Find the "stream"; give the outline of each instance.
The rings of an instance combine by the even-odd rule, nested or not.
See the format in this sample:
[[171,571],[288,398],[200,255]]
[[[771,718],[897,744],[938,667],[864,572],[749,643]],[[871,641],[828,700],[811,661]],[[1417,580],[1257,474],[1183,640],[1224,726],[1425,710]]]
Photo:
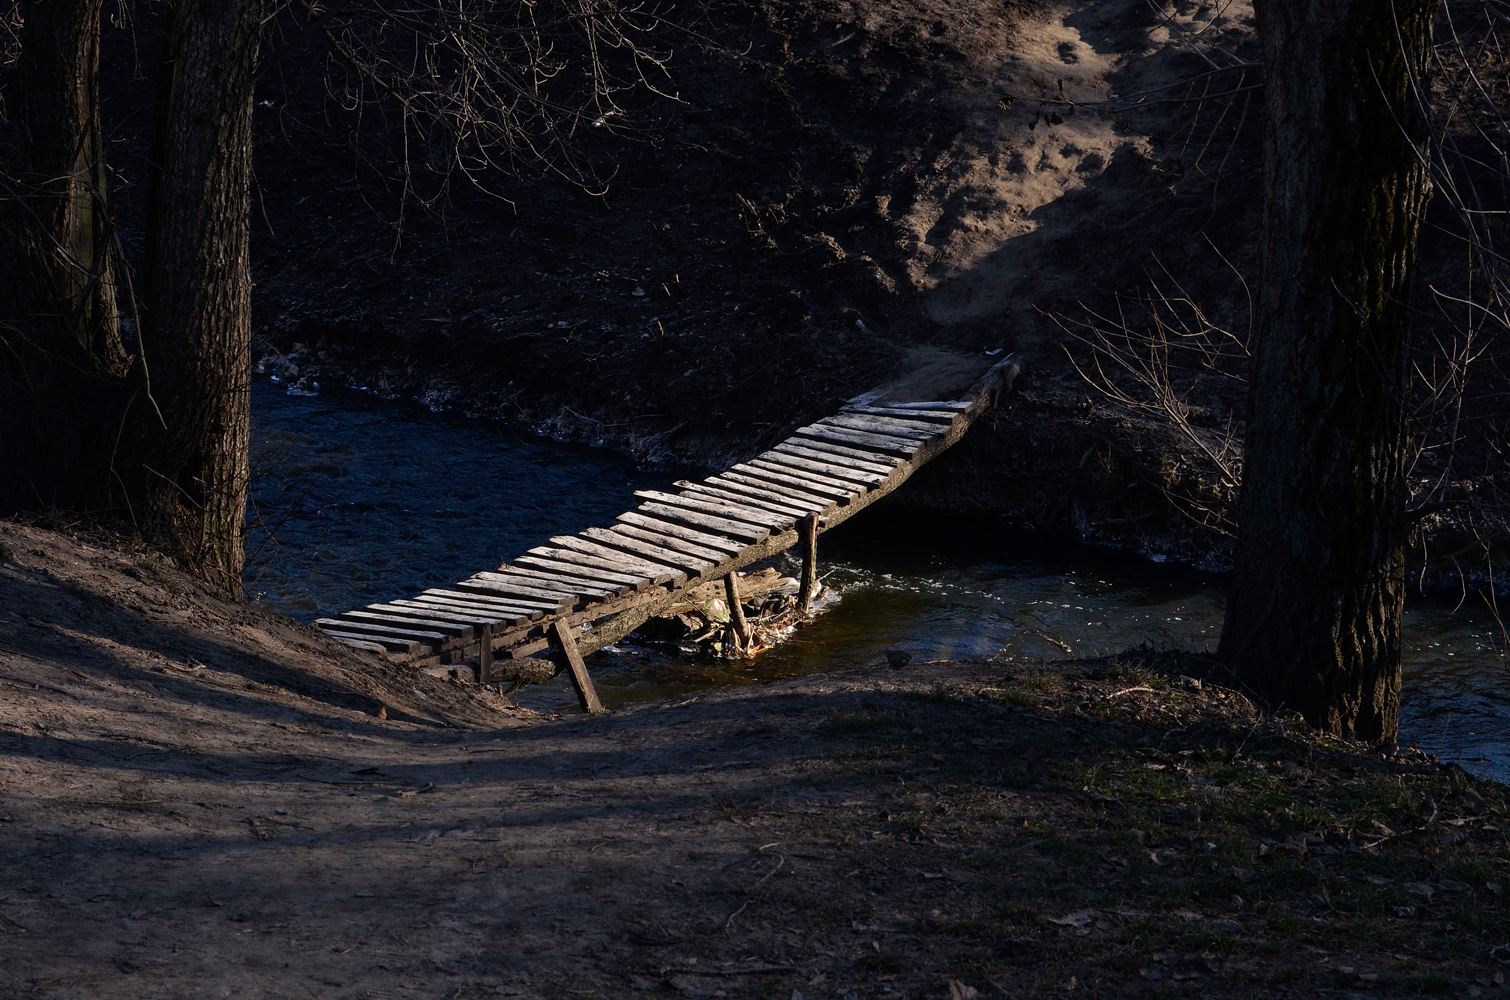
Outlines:
[[[245,583],[252,601],[304,621],[451,582],[509,559],[555,535],[606,524],[634,504],[633,490],[667,487],[678,475],[640,471],[614,452],[532,439],[499,425],[349,391],[297,397],[269,378],[253,384],[253,527]],[[820,572],[841,597],[813,623],[750,663],[680,659],[627,642],[588,660],[605,706],[848,667],[885,665],[888,648],[910,652],[916,670],[932,659],[972,657],[1030,661],[1111,653],[1139,645],[1209,651],[1219,638],[1223,609],[1221,579],[1117,553],[1002,528],[990,521],[943,517],[931,524],[890,513],[884,500],[821,539]],[[1406,612],[1401,741],[1458,762],[1474,774],[1510,781],[1510,679],[1495,618],[1476,596],[1455,603],[1412,594]],[[544,710],[573,711],[577,703],[564,678],[519,692],[519,703]]]

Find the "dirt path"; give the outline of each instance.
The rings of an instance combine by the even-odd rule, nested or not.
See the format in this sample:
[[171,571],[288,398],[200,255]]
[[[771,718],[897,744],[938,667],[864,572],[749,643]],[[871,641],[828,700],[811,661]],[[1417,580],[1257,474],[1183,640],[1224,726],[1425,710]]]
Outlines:
[[1498,990],[1497,947],[1508,940],[1504,792],[1410,754],[1383,758],[1255,720],[1240,697],[1180,676],[1200,663],[1139,658],[1057,667],[938,663],[820,676],[633,707],[595,718],[529,716],[460,688],[350,655],[292,623],[207,599],[175,574],[130,552],[0,522],[0,995],[51,997],[852,997],[1036,996],[1076,989],[1104,996],[1174,990],[1209,996],[1312,996],[1320,988],[1401,994]]

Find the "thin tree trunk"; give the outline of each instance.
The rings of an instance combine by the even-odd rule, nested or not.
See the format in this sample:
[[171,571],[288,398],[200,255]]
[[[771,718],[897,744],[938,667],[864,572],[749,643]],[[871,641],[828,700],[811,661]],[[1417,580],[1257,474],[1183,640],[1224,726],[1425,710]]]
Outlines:
[[157,138],[150,189],[146,277],[153,388],[164,409],[168,431],[150,428],[143,446],[149,535],[180,555],[190,567],[228,593],[239,593],[248,475],[250,323],[249,207],[253,86],[262,11],[257,0],[181,0],[174,10],[160,86]]
[[0,198],[0,422],[0,512],[48,505],[92,512],[109,508],[116,485],[111,469],[128,365],[117,312],[113,231],[106,207],[106,178],[98,103],[99,0],[26,0],[22,5],[21,51],[16,68],[12,144]]
[[107,184],[99,113],[98,84],[100,0],[27,0],[22,5],[22,49],[17,71],[17,177],[32,226],[25,235],[44,272],[48,292],[61,308],[52,321],[63,324],[103,368],[119,373],[125,369],[116,306],[111,224],[106,209]]
[[1405,526],[1408,371],[1408,299],[1419,219],[1431,189],[1425,166],[1427,129],[1414,75],[1425,68],[1435,4],[1424,0],[1259,0],[1258,18],[1263,47],[1267,104],[1264,245],[1235,569],[1220,651],[1239,678],[1272,707],[1299,710],[1310,723],[1331,732],[1371,740],[1392,739],[1397,731]]

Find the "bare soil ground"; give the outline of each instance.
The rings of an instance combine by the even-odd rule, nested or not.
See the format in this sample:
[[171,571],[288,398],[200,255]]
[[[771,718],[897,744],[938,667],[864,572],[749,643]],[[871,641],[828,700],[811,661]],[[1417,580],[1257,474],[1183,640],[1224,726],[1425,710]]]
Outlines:
[[516,711],[495,696],[381,665],[290,622],[206,597],[191,581],[120,544],[0,522],[0,995],[48,997],[767,997],[792,998],[1189,995],[1234,997],[1496,995],[1509,934],[1505,792],[1413,753],[1373,753],[1255,717],[1242,698],[1201,675],[1201,661],[1149,655],[1050,666],[942,662],[839,673],[622,708],[604,716],[547,718]]

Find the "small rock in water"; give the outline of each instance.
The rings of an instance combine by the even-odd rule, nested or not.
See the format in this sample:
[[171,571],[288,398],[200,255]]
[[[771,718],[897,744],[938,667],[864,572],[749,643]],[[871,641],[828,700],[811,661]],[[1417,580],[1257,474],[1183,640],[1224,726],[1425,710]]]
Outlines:
[[886,650],[887,661],[892,668],[899,668],[904,667],[912,661],[913,657],[911,653],[899,650]]

